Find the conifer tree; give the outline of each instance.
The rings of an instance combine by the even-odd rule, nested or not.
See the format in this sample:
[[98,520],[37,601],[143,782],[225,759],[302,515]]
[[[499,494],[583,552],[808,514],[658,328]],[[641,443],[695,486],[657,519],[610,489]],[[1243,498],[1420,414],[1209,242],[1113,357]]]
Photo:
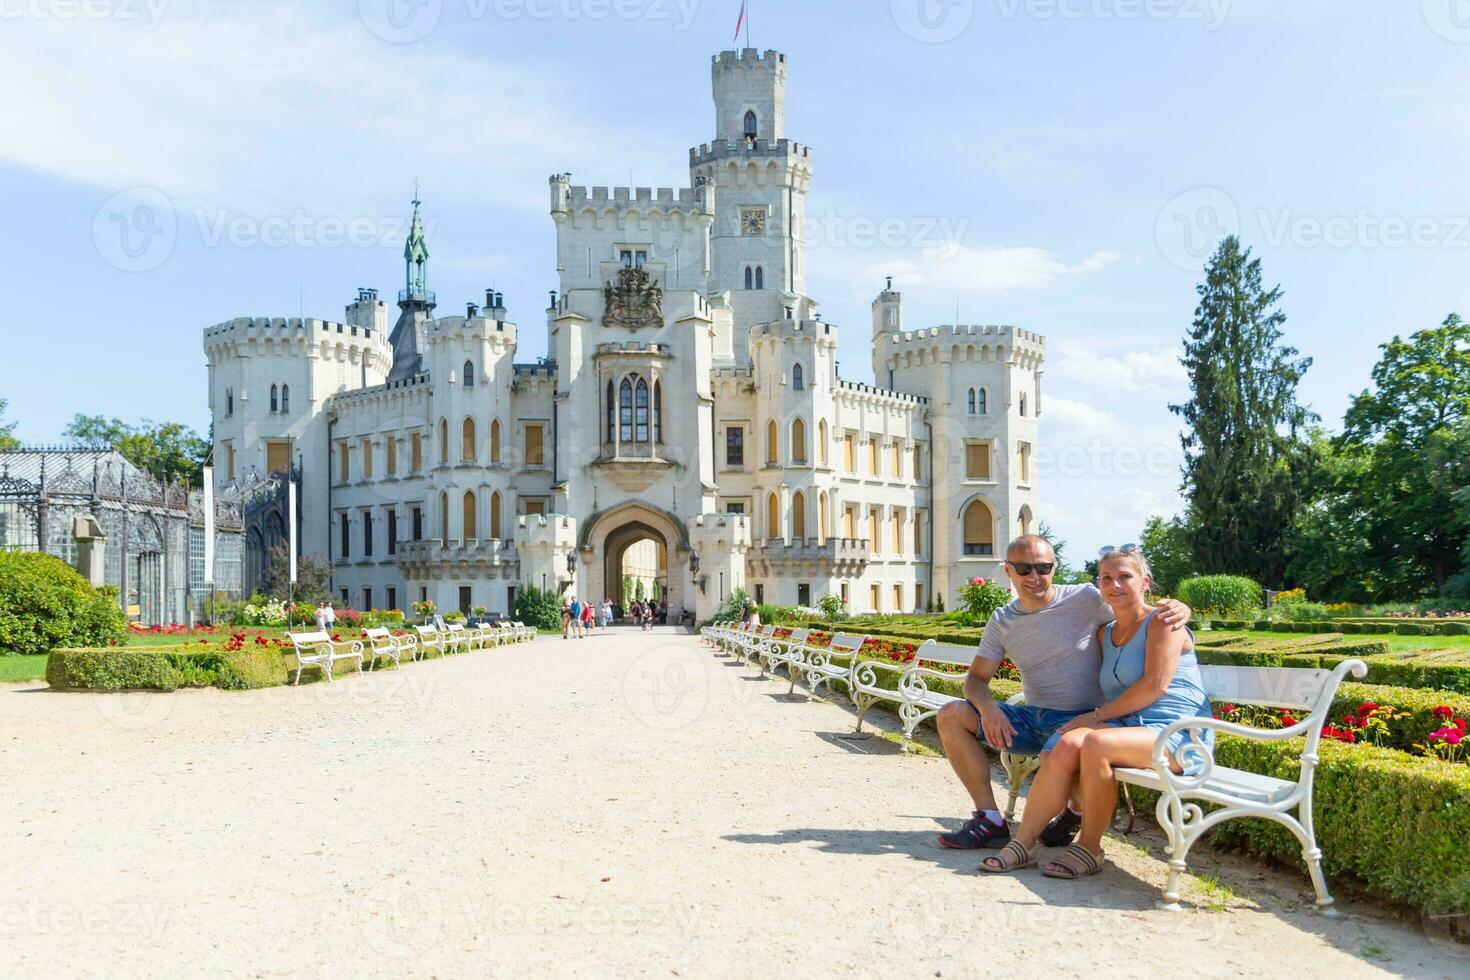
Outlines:
[[1190,543],[1199,572],[1244,574],[1270,586],[1281,584],[1289,558],[1284,542],[1302,504],[1303,486],[1309,471],[1309,451],[1301,432],[1318,417],[1297,402],[1297,385],[1312,362],[1281,342],[1286,315],[1279,309],[1281,287],[1263,288],[1260,262],[1233,235],[1224,239],[1205,267],[1205,281],[1196,287],[1200,299],[1181,360],[1189,374],[1193,397],[1186,403],[1169,407],[1185,420],[1183,486],[1191,511]]

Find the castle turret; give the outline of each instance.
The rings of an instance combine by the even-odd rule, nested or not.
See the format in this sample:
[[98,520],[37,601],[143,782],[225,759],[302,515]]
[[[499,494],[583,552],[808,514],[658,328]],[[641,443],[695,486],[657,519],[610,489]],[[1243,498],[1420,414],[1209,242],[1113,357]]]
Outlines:
[[359,288],[357,298],[346,306],[344,320],[351,325],[367,328],[386,336],[388,327],[386,304],[378,298],[377,289]]
[[[711,235],[712,258],[708,288],[711,293],[729,291],[737,342],[754,324],[783,319],[811,319],[816,307],[805,293],[806,284],[803,230],[811,171],[811,149],[787,139],[784,132],[784,103],[787,74],[787,56],[773,50],[746,49],[719,53],[712,62],[713,95],[716,108],[716,139],[690,150],[691,183],[696,187],[713,187],[715,219]],[[745,351],[735,350],[736,360],[744,360]]]
[[881,386],[892,388],[894,380],[887,364],[888,350],[892,337],[903,332],[902,293],[892,289],[892,277],[887,277],[885,289],[872,302],[872,360],[875,383]]

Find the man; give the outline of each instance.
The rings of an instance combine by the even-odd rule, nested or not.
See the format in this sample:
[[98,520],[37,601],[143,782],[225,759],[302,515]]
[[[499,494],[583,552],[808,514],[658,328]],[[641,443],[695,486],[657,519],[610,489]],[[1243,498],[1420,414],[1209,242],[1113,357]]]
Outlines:
[[[1031,755],[1049,752],[1060,729],[1075,716],[1092,710],[1102,702],[1098,674],[1101,658],[1096,632],[1114,616],[1094,584],[1053,586],[1056,556],[1051,545],[1039,535],[1025,534],[1012,541],[1006,550],[1005,571],[1016,590],[1016,598],[991,616],[964,684],[965,701],[948,704],[938,714],[936,723],[948,760],[976,806],[974,816],[957,831],[938,835],[940,846],[959,849],[1000,848],[1010,840],[1010,829],[998,809],[990,779],[990,760],[986,749]],[[1003,659],[1009,659],[1021,673],[1025,705],[1011,705],[996,700],[989,686]],[[1041,840],[1052,847],[1069,843],[1080,825],[1080,814],[1070,805],[1048,827]],[[1169,599],[1161,603],[1158,619],[1176,630],[1185,627],[1192,612],[1184,604]]]

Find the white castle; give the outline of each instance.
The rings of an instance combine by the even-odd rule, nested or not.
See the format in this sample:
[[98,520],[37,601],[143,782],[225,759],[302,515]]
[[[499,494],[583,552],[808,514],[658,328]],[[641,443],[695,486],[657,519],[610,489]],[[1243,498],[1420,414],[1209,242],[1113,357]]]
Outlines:
[[[426,288],[429,254],[415,201],[395,326],[375,290],[360,290],[341,322],[304,318],[239,318],[205,329],[217,483],[223,491],[291,476],[300,486],[300,552],[329,558],[342,601],[358,608],[400,608],[427,598],[442,608],[509,610],[522,584],[618,601],[626,551],[644,540],[655,544],[657,581],[671,609],[708,617],[737,586],[766,603],[813,605],[825,594],[841,595],[852,612],[922,610],[937,599],[952,607],[956,589],[972,576],[998,576],[1004,540],[1036,527],[1035,451],[1044,347],[1042,336],[1009,326],[942,325],[909,331],[892,281],[872,302],[872,364],[877,386],[842,380],[835,369],[838,327],[822,320],[807,290],[803,226],[813,153],[783,133],[787,56],[747,49],[712,58],[715,139],[689,151],[689,188],[580,187],[560,173],[549,178],[560,287],[546,313],[548,358],[533,364],[515,363],[519,332],[497,291],[460,315],[435,316],[436,296]],[[267,549],[286,534],[280,509],[267,508],[247,531],[247,568],[259,573]]]

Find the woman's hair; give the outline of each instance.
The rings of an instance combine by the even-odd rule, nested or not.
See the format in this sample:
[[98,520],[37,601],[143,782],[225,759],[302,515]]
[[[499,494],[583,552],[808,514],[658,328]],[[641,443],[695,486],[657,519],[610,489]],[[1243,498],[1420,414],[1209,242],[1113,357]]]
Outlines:
[[1100,556],[1098,560],[1099,570],[1102,563],[1113,560],[1126,560],[1132,562],[1137,572],[1152,584],[1152,578],[1151,567],[1141,551],[1134,549],[1126,551],[1110,551]]

